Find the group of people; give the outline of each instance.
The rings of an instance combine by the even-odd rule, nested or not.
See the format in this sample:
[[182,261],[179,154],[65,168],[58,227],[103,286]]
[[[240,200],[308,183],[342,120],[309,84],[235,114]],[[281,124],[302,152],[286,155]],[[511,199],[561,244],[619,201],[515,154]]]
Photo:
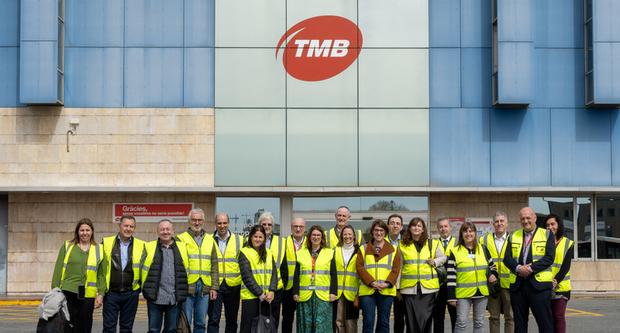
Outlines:
[[[445,311],[447,307],[453,332],[465,332],[473,307],[473,332],[482,332],[485,326],[484,315],[488,307],[491,332],[500,332],[500,317],[503,313],[505,332],[527,332],[529,311],[531,310],[541,332],[566,332],[564,315],[570,294],[570,265],[573,242],[564,236],[562,219],[554,215],[546,217],[546,230],[537,226],[535,212],[527,206],[520,210],[521,227],[509,235],[507,213],[497,212],[493,219],[493,232],[478,238],[475,224],[468,222],[461,223],[457,237],[453,237],[449,220],[442,218],[436,222],[439,238],[433,239],[425,221],[415,216],[404,229],[402,216],[393,213],[386,221],[375,219],[370,228],[370,240],[363,242],[362,233],[349,224],[351,213],[344,205],[335,212],[335,226],[327,230],[316,224],[307,229],[303,217],[291,220],[291,236],[284,237],[273,234],[274,216],[264,211],[246,238],[230,232],[228,214],[220,213],[215,216],[216,231],[212,234],[204,230],[205,212],[197,207],[189,213],[187,230],[176,235],[172,221],[159,221],[157,240],[146,242],[134,237],[137,222],[133,216],[122,216],[118,234],[103,238],[101,245],[95,242],[93,223],[88,219],[79,220],[72,240],[64,243],[59,252],[51,287],[61,289],[66,296],[71,322],[76,332],[91,332],[93,309],[103,306],[103,332],[132,332],[140,291],[147,303],[149,332],[176,332],[178,318],[183,314],[196,333],[219,332],[222,307],[226,316],[225,333],[249,333],[260,314],[272,317],[275,328],[284,333],[292,332],[295,317],[297,333],[329,332],[356,333],[361,310],[363,332],[389,332],[392,309],[394,304],[393,332],[444,332]],[[237,322],[239,307],[242,313],[239,328]]]

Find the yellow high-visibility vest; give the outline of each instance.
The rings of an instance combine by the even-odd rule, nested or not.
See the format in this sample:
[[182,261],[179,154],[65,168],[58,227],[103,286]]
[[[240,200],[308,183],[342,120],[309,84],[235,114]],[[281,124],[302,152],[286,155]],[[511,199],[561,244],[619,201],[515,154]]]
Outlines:
[[[375,256],[371,254],[369,255],[365,255],[365,247],[360,247],[360,255],[362,255],[364,259],[364,266],[366,270],[373,278],[379,282],[386,282],[387,278],[392,270],[393,264],[395,257],[395,251],[382,258],[377,262],[375,260]],[[372,288],[361,282],[359,292],[359,296],[365,296],[375,294],[375,289]],[[387,296],[396,296],[396,286],[391,286],[393,287],[383,289],[380,293]]]
[[495,263],[499,276],[500,287],[506,289],[510,288],[510,270],[503,262],[505,256],[505,252],[507,247],[507,238],[504,243],[502,249],[498,250],[495,243],[495,237],[494,233],[487,233],[486,235],[481,237],[479,241],[483,246],[483,248],[486,248],[489,252],[492,261]]
[[[97,296],[97,271],[103,259],[103,248],[98,244],[94,245],[90,245],[88,253],[86,274],[85,281],[85,298],[93,298]],[[61,283],[60,287],[62,290],[62,282],[63,282],[70,255],[75,246],[72,242],[67,241],[65,244],[65,255],[61,275]]]
[[214,240],[218,256],[219,280],[220,285],[225,280],[228,286],[239,286],[241,283],[241,277],[237,258],[243,242],[243,237],[237,234],[231,232],[229,238],[225,251],[226,252],[222,254],[217,240]]
[[449,257],[456,244],[456,237],[451,237],[446,247],[443,246],[443,242],[441,238],[438,238],[437,240],[442,248],[445,256]]
[[[326,239],[327,247],[333,249],[336,247],[339,241],[339,236],[340,236],[337,232],[335,227],[330,229],[329,230],[326,234]],[[357,245],[361,245],[362,238],[362,234],[361,230],[356,230],[357,238]]]
[[288,279],[286,287],[285,285],[285,290],[290,290],[293,285],[293,278],[297,260],[297,252],[301,250],[304,246],[306,241],[305,235],[302,240],[300,249],[296,251],[294,243],[294,239],[292,235],[286,238],[286,250],[285,255],[287,263],[288,275]]
[[334,252],[332,249],[326,248],[321,249],[315,261],[314,271],[312,265],[312,256],[310,252],[307,248],[303,248],[297,252],[297,262],[300,266],[299,291],[299,301],[302,302],[308,301],[314,292],[320,300],[330,302],[329,295],[331,279],[330,270],[330,266],[334,256]]
[[[146,253],[144,262],[142,266],[141,277],[142,281],[141,282],[143,286],[148,276],[149,271],[154,258],[155,252],[157,250],[157,246],[158,240],[154,240],[146,243],[145,248]],[[176,241],[175,243],[179,251],[180,255],[182,259],[182,263],[186,270],[189,266],[189,262],[186,243],[180,241]]]
[[358,293],[360,281],[356,269],[356,265],[357,253],[353,254],[345,268],[344,259],[342,251],[342,247],[336,247],[334,250],[334,255],[337,272],[338,282],[338,290],[337,297],[339,298],[343,295],[348,301],[354,301]]
[[212,236],[205,232],[200,247],[198,245],[191,234],[187,231],[178,235],[177,238],[182,241],[187,245],[187,249],[189,262],[188,273],[188,284],[194,284],[200,279],[204,285],[209,287],[213,286],[211,276],[211,256],[215,242]]
[[[556,249],[554,262],[552,268],[553,277],[555,277],[559,271],[565,258],[568,253],[569,248],[573,245],[574,242],[566,237],[562,237],[564,238],[557,244]],[[557,292],[567,292],[572,290],[570,279],[570,270],[558,285],[555,290]]]
[[479,290],[482,295],[487,296],[489,295],[487,284],[487,276],[488,262],[486,258],[481,244],[477,244],[475,252],[475,258],[470,257],[469,249],[462,245],[458,246],[451,251],[455,258],[456,278],[456,297],[460,299],[473,297],[476,293]]
[[269,251],[270,250],[273,256],[275,261],[278,279],[277,290],[281,290],[284,286],[281,278],[280,269],[281,262],[286,259],[285,255],[286,249],[286,238],[281,237],[276,235],[272,235]]
[[[132,290],[136,291],[140,289],[140,283],[141,279],[140,275],[141,271],[141,260],[143,259],[145,242],[137,238],[133,237],[132,254],[132,267],[133,273]],[[112,260],[111,257],[112,251],[118,237],[119,236],[111,236],[103,238],[103,250],[105,257],[104,257],[108,264],[106,274],[106,291],[109,290],[110,284]]]
[[[269,287],[271,282],[272,272],[273,256],[270,250],[266,248],[266,260],[263,262],[260,261],[260,257],[257,251],[251,247],[243,247],[240,251],[249,261],[253,276],[257,284],[260,286],[264,293],[269,292]],[[241,287],[240,296],[241,300],[249,300],[258,298],[242,282]]]
[[431,241],[432,249],[428,249],[428,242],[425,242],[419,253],[414,243],[406,245],[400,242],[399,245],[403,258],[403,264],[401,273],[400,288],[402,289],[414,287],[419,282],[425,289],[439,289],[440,285],[437,273],[436,274],[435,268],[428,264],[426,260],[433,258],[439,245],[438,240]]
[[[540,228],[536,228],[531,244],[532,263],[539,261],[545,254],[546,246],[548,238],[547,234],[549,231]],[[519,229],[510,236],[512,249],[511,249],[513,258],[518,261],[518,259],[523,250],[524,240],[524,236],[523,229]],[[553,278],[552,266],[549,267],[535,274],[534,277],[538,282],[551,282]],[[510,281],[512,285],[516,280],[516,274],[512,272],[510,274]]]

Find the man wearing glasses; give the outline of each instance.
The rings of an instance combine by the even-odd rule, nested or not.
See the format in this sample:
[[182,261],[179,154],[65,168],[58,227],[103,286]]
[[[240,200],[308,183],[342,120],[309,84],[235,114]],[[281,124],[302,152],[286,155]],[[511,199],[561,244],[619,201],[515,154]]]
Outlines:
[[293,298],[293,293],[292,289],[293,285],[293,278],[297,260],[296,252],[302,248],[305,240],[305,233],[306,223],[303,218],[294,218],[291,222],[291,236],[286,238],[286,250],[285,254],[287,269],[281,269],[283,283],[285,287],[283,292],[282,309],[282,333],[292,333],[293,324],[296,307],[296,303]]

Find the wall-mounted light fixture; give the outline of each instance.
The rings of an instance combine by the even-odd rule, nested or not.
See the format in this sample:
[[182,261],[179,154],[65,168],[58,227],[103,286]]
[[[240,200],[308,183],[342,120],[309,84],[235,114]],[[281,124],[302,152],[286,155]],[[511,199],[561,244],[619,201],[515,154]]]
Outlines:
[[71,118],[69,122],[70,129],[66,132],[66,151],[68,152],[70,151],[69,146],[69,135],[75,135],[77,132],[77,127],[79,126],[80,122],[79,118]]

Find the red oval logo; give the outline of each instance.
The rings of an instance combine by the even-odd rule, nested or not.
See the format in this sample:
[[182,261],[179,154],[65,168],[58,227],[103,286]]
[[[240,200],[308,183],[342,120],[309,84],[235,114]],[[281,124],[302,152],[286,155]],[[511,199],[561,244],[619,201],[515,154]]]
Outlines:
[[356,24],[344,17],[327,15],[309,18],[294,25],[282,36],[277,45],[276,58],[284,42],[289,39],[283,50],[282,62],[288,74],[300,80],[307,81],[319,81],[328,79],[340,73],[350,66],[357,58],[361,50],[362,42],[362,36],[361,32]]

